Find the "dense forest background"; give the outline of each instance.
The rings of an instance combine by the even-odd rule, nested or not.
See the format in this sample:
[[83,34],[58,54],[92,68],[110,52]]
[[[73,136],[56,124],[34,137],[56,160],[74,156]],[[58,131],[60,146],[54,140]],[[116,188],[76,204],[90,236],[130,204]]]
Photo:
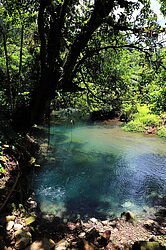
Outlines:
[[[81,109],[84,113],[100,110],[114,110],[124,117],[124,121],[136,120],[130,122],[128,129],[142,131],[145,125],[163,126],[165,121],[166,103],[166,68],[165,27],[160,26],[157,21],[157,15],[150,9],[150,0],[140,0],[132,2],[124,0],[111,1],[103,0],[80,0],[76,1],[70,0],[42,0],[38,1],[20,0],[0,0],[0,7],[0,83],[0,107],[4,114],[11,120],[14,127],[19,131],[28,130],[33,124],[38,123],[54,109],[70,107]],[[166,16],[166,3],[161,0],[161,12]],[[162,134],[166,132],[162,126]]]

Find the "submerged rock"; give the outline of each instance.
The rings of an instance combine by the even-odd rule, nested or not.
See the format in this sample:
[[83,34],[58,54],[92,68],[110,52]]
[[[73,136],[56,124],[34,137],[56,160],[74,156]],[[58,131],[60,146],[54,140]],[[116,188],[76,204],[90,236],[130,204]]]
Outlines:
[[121,217],[125,219],[125,220],[129,222],[134,223],[136,220],[135,214],[129,211],[125,212],[124,211],[121,215]]

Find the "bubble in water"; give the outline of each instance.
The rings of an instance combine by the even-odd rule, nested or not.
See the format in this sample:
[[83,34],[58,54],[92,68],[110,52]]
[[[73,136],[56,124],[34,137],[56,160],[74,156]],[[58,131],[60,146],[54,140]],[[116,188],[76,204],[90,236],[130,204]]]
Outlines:
[[36,195],[40,197],[40,199],[47,199],[53,201],[62,201],[65,197],[65,190],[61,187],[44,187],[42,184],[39,189],[36,190]]

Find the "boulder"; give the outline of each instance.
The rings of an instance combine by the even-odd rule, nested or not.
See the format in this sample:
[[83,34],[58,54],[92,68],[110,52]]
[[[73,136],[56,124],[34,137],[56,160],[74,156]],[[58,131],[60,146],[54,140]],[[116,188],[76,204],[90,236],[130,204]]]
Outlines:
[[14,224],[14,221],[9,221],[6,226],[6,230],[9,231],[13,228]]
[[14,224],[14,230],[17,231],[23,228],[23,225],[21,224],[16,224],[18,223]]
[[123,218],[128,222],[135,223],[136,219],[135,215],[133,215],[135,214],[129,211],[126,212],[123,212],[121,215],[122,219]]
[[146,241],[138,241],[137,243],[136,241],[132,247],[132,250],[166,250],[166,247],[162,246],[159,242],[155,242],[154,240],[154,242]]

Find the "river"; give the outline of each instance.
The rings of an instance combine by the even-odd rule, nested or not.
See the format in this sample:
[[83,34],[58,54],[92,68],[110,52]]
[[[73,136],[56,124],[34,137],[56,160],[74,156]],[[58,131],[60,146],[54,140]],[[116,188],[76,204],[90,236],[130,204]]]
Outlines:
[[50,131],[50,144],[52,149],[48,156],[48,161],[43,165],[41,169],[34,173],[31,184],[42,212],[48,213],[60,217],[75,218],[80,216],[84,218],[94,217],[99,218],[108,218],[120,215],[121,212],[130,210],[138,214],[158,206],[164,206],[166,190],[166,140],[160,138],[156,136],[145,135],[137,133],[124,132],[121,127],[116,125],[108,126],[101,124],[88,125],[86,124],[62,124],[60,125],[52,125]]

